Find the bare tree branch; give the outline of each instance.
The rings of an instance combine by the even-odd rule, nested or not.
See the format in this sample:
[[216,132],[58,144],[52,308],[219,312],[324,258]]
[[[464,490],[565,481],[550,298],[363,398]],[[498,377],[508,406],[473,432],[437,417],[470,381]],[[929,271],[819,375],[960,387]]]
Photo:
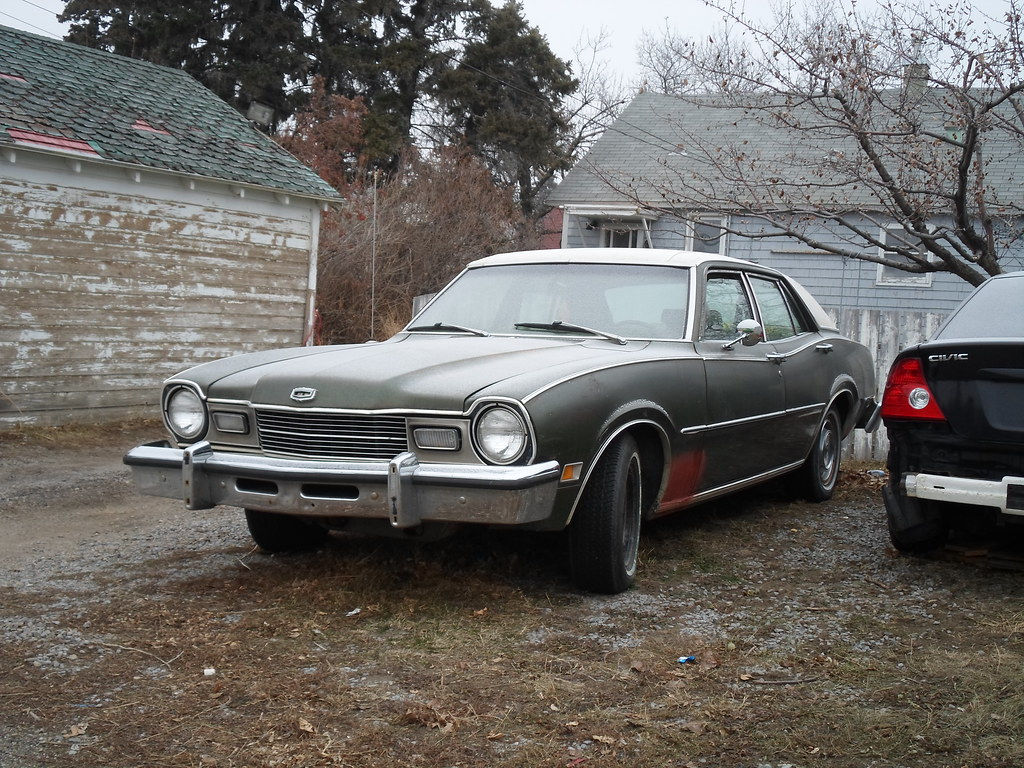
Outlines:
[[[783,4],[769,21],[757,21],[728,0],[707,0],[721,14],[722,30],[706,40],[694,41],[666,29],[643,38],[637,51],[649,85],[680,98],[668,136],[641,137],[642,126],[626,126],[645,151],[659,155],[659,178],[637,178],[610,167],[588,167],[621,195],[643,206],[677,216],[703,210],[732,214],[734,221],[759,222],[758,228],[731,225],[728,232],[750,238],[790,237],[813,249],[916,273],[947,272],[975,285],[1004,269],[1005,253],[1020,243],[1024,180],[1013,177],[1024,146],[1024,28],[1018,0],[1008,0],[1003,16],[982,19],[967,0],[926,8],[900,0],[884,0],[868,12],[848,0],[818,0],[810,5]],[[820,228],[830,228],[834,235],[823,239]],[[658,144],[676,147],[659,153]]]

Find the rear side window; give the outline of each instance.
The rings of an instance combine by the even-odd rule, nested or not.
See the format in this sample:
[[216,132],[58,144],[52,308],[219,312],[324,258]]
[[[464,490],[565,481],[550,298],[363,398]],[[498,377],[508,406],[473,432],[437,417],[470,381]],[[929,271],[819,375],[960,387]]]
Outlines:
[[781,285],[775,281],[751,276],[751,282],[756,300],[760,309],[765,338],[768,342],[790,338],[807,330]]
[[936,339],[967,338],[1024,338],[1024,276],[994,279],[981,286],[949,319],[936,335]]

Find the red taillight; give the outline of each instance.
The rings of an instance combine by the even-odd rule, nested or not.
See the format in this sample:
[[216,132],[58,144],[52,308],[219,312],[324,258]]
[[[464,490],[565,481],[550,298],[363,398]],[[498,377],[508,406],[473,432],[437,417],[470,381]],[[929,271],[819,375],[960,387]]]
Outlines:
[[889,373],[883,397],[881,414],[883,419],[907,419],[945,421],[945,417],[924,377],[920,360],[910,356],[898,362]]

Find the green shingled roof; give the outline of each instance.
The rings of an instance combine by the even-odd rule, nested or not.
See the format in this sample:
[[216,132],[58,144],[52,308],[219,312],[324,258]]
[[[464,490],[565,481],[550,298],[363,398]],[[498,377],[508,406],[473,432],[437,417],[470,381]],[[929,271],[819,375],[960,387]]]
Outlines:
[[183,71],[164,67],[0,26],[0,147],[30,133],[68,141],[66,146],[93,150],[103,159],[265,187],[302,196],[337,199],[339,194],[319,176],[255,128],[234,109]]

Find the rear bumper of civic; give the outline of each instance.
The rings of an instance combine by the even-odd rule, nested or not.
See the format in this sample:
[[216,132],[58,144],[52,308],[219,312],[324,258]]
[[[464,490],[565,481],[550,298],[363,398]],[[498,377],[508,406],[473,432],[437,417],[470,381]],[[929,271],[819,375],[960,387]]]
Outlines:
[[1024,477],[1007,476],[999,480],[987,480],[918,473],[906,473],[902,480],[907,496],[923,499],[984,506],[997,508],[1004,514],[1024,516]]
[[506,467],[458,464],[419,464],[412,453],[403,453],[389,461],[328,461],[291,459],[216,450],[205,441],[181,450],[161,441],[133,448],[123,459],[131,469],[137,490],[144,494],[182,499],[189,509],[206,509],[220,504],[307,517],[387,518],[395,528],[409,528],[428,521],[513,525],[538,522],[550,516],[560,476],[560,466],[554,460],[535,465]]

